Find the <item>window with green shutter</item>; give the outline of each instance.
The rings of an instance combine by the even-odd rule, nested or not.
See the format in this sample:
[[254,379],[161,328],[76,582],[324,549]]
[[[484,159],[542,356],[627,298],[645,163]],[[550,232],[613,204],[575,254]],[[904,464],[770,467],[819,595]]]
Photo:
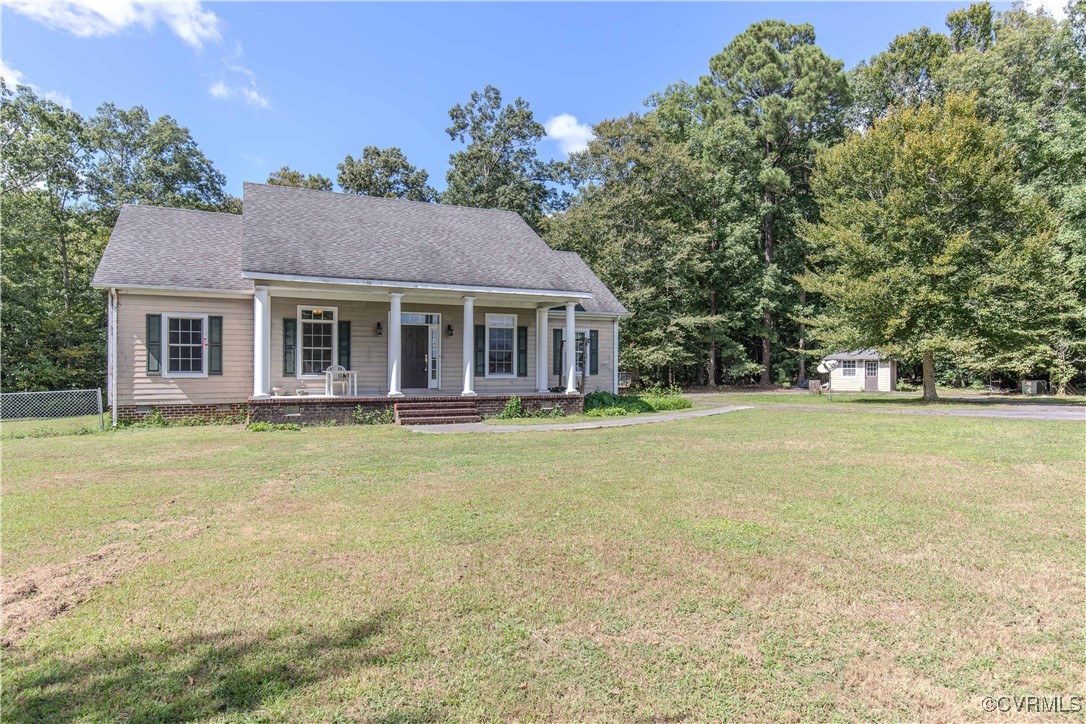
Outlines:
[[351,369],[351,346],[350,331],[351,325],[350,321],[339,320],[338,325],[338,364],[349,370]]
[[283,376],[294,376],[296,373],[296,361],[297,355],[296,351],[297,339],[297,319],[284,318],[283,323]]
[[486,329],[485,325],[474,325],[474,376],[479,377],[485,377],[486,347]]
[[599,375],[599,356],[598,352],[599,342],[599,335],[598,330],[589,330],[589,375]]
[[553,374],[559,376],[560,380],[563,374],[562,366],[562,359],[563,353],[562,349],[563,331],[561,328],[553,329]]
[[208,316],[208,375],[223,375],[223,316]]
[[161,315],[149,313],[146,317],[146,349],[147,353],[146,366],[146,374],[150,376],[161,376],[162,369],[161,364],[161,334],[162,326]]
[[528,373],[528,328],[525,326],[517,326],[517,377],[526,377]]

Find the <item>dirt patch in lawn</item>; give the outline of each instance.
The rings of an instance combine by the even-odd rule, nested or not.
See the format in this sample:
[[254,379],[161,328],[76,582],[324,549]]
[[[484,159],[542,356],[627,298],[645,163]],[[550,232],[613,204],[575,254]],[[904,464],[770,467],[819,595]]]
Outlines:
[[145,523],[113,524],[110,528],[136,533],[141,539],[107,545],[93,552],[63,563],[33,567],[5,581],[0,620],[0,645],[7,648],[17,644],[34,627],[54,619],[87,600],[95,590],[108,585],[154,558],[165,543],[192,538],[206,528],[187,519],[178,521],[149,521]]

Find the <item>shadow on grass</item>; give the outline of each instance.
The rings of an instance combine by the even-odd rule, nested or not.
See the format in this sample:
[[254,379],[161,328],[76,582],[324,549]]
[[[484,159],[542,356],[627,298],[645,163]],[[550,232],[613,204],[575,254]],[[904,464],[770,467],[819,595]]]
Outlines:
[[[362,621],[345,622],[333,635],[286,636],[276,639],[232,632],[210,635],[195,635],[139,646],[90,653],[79,658],[70,659],[8,650],[3,691],[4,722],[86,720],[144,722],[183,721],[250,713],[290,696],[293,691],[361,668],[394,665],[411,653],[379,647],[374,643],[395,615],[386,609]],[[434,721],[438,715],[425,709],[386,713],[384,720],[402,722]]]

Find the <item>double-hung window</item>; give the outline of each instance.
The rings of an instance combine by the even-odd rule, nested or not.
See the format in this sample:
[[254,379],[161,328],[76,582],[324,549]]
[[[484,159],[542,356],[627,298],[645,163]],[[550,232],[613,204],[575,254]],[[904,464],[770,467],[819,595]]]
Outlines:
[[486,315],[486,344],[487,356],[486,377],[514,376],[516,372],[515,367],[515,338],[517,326],[517,320],[516,315]]
[[585,362],[589,344],[588,334],[587,330],[576,330],[576,374],[579,378],[583,373],[585,369]]
[[856,360],[843,360],[841,366],[842,372],[842,376],[847,377],[856,377]]
[[299,307],[299,318],[300,340],[299,348],[300,362],[299,369],[302,376],[322,376],[326,369],[336,363],[336,321],[337,308],[321,307]]
[[163,314],[162,319],[166,350],[166,363],[165,370],[166,376],[181,377],[189,376],[202,377],[207,376],[208,322],[208,315],[174,314]]

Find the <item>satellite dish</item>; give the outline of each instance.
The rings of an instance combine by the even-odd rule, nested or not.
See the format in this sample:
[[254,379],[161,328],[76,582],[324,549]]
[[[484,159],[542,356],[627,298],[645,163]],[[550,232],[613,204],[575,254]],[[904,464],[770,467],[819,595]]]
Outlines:
[[823,374],[827,374],[839,366],[839,362],[835,360],[825,360],[817,366],[817,371]]

